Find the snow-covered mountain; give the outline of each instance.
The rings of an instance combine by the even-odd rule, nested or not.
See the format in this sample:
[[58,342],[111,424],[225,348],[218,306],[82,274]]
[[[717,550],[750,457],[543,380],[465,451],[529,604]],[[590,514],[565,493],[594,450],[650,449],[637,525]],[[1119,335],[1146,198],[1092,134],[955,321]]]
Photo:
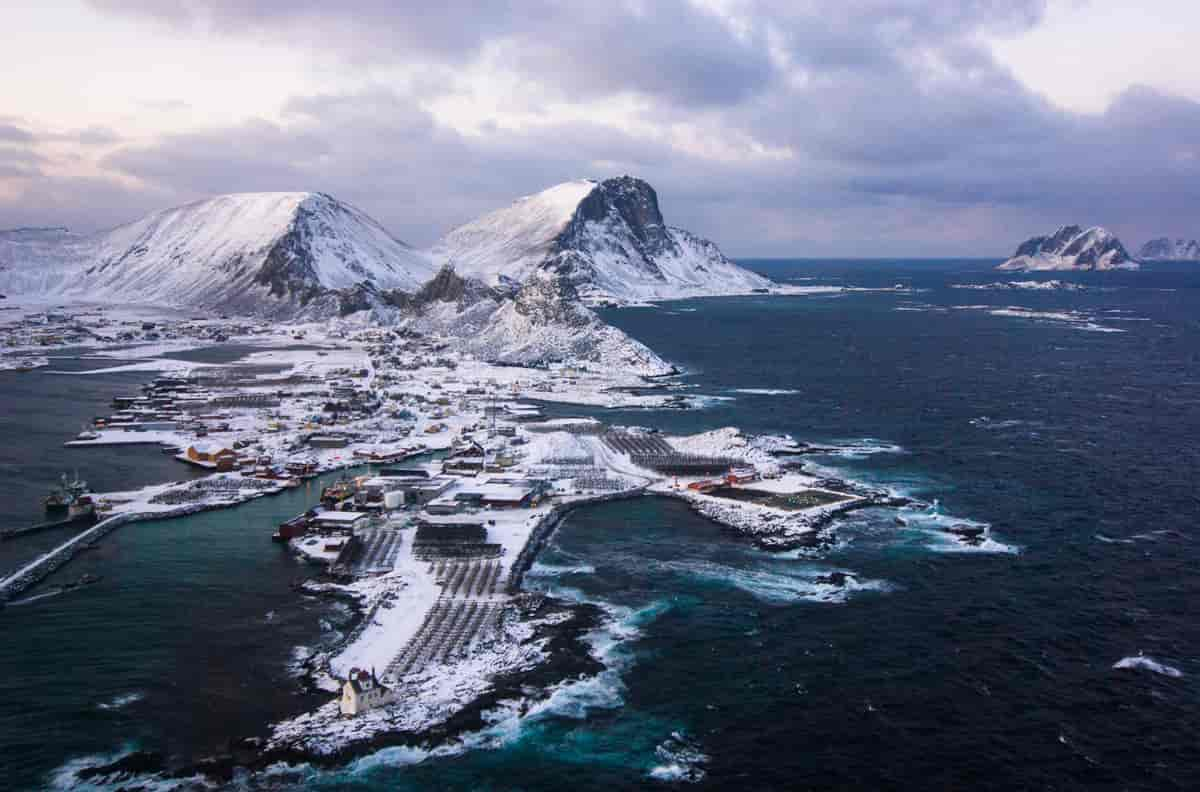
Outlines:
[[585,180],[563,183],[499,209],[450,232],[432,248],[438,262],[453,264],[458,272],[499,288],[516,289],[537,273],[557,273],[582,297],[590,301],[638,301],[707,295],[745,293],[770,287],[772,282],[729,261],[712,242],[665,224],[654,189],[643,180],[625,176],[600,182]]
[[1139,257],[1144,260],[1161,260],[1196,261],[1200,260],[1200,242],[1194,239],[1188,240],[1180,238],[1173,240],[1163,237],[1146,242],[1140,250]]
[[358,210],[323,193],[248,193],[225,195],[159,212],[124,226],[89,237],[65,239],[63,245],[17,251],[6,271],[0,274],[0,289],[83,299],[167,304],[263,315],[329,314],[342,307],[342,297],[362,288],[415,290],[435,272],[430,258],[392,237],[383,227]]
[[1085,230],[1075,224],[1061,227],[1051,235],[1034,237],[1021,244],[1012,257],[996,268],[1002,270],[1092,270],[1137,269],[1140,265],[1128,253],[1118,238],[1106,229],[1096,226]]
[[0,231],[0,294],[46,294],[58,292],[76,271],[81,254],[79,249],[86,239],[61,227],[21,228]]
[[[585,298],[647,299],[751,291],[771,283],[730,263],[713,244],[663,224],[653,189],[629,177],[605,182],[573,182],[550,189],[453,233],[458,268],[435,265],[435,254],[410,249],[361,212],[322,193],[262,193],[226,195],[155,213],[135,222],[91,236],[74,235],[63,229],[25,229],[0,233],[0,294],[66,301],[154,304],[280,319],[320,319],[347,314],[456,338],[463,349],[493,362],[533,365],[570,364],[656,375],[671,373],[672,367],[644,345],[602,321],[587,305]],[[437,257],[447,260],[445,239]]]
[[579,364],[610,370],[623,370],[651,376],[672,373],[675,369],[646,346],[604,322],[582,302],[568,281],[553,273],[533,272],[516,291],[492,288],[476,278],[463,278],[448,264],[416,294],[386,294],[386,300],[397,310],[392,320],[405,328],[457,338],[466,350],[488,361],[520,365]]

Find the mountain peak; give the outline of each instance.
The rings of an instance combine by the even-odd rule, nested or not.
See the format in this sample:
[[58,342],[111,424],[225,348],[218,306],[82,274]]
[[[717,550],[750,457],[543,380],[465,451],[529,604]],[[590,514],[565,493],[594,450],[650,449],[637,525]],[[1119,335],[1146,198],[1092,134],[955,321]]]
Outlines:
[[[53,255],[28,256],[4,279],[13,284],[33,284],[44,292],[53,279],[53,291],[68,296],[190,306],[260,314],[292,315],[307,310],[333,310],[332,292],[360,288],[417,290],[434,272],[430,259],[391,236],[382,226],[359,210],[322,192],[258,192],[225,194],[166,209],[111,230],[73,242],[69,250],[61,246]],[[59,277],[41,273],[36,281],[30,275],[52,261]]]
[[1084,229],[1078,225],[1062,225],[1052,234],[1032,237],[1019,245],[1014,255],[997,268],[1004,270],[1091,270],[1136,269],[1139,265],[1128,253],[1117,236],[1102,226],[1094,226]]
[[434,259],[452,262],[460,271],[495,287],[515,290],[537,272],[550,272],[564,279],[583,297],[593,301],[667,299],[706,294],[743,293],[770,285],[768,280],[732,264],[714,244],[665,223],[654,188],[642,179],[626,175],[601,181],[581,180],[561,183],[453,230],[434,246]]

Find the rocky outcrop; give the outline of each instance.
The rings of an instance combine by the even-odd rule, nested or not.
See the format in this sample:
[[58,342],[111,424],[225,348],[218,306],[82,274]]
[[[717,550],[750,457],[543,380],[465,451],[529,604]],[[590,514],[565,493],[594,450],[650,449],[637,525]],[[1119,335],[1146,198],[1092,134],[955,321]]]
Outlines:
[[1105,270],[1138,268],[1138,262],[1130,256],[1118,238],[1106,229],[1098,226],[1084,229],[1077,225],[1069,225],[1061,227],[1051,235],[1034,237],[1022,243],[1012,257],[996,268],[1002,270],[1028,271],[1033,270]]

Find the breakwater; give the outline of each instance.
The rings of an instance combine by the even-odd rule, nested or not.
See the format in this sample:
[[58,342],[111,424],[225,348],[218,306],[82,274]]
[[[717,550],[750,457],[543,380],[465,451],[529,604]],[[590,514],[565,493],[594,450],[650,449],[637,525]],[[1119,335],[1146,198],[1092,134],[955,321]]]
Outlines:
[[42,580],[68,562],[79,552],[88,547],[121,525],[131,520],[133,515],[114,515],[103,520],[32,561],[0,581],[0,604],[8,601]]
[[528,539],[512,565],[508,580],[507,593],[516,595],[520,590],[524,575],[532,565],[541,550],[565,517],[576,508],[596,504],[639,497],[645,494],[644,486],[637,488],[557,505],[533,528]]

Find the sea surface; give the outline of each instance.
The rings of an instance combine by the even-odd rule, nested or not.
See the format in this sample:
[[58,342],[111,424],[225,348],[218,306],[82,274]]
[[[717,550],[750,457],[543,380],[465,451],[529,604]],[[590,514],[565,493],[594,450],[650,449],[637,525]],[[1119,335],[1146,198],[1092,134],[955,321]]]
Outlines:
[[[808,462],[814,468],[887,486],[933,505],[904,511],[865,511],[838,522],[835,545],[813,552],[766,553],[671,501],[646,499],[582,509],[569,516],[528,577],[528,586],[604,608],[611,621],[590,639],[609,671],[565,684],[525,717],[500,709],[492,727],[446,750],[389,749],[340,769],[242,779],[241,788],[578,790],[639,788],[1192,790],[1200,787],[1200,446],[1200,269],[1157,265],[1142,272],[1027,276],[993,272],[986,261],[744,261],[783,283],[847,287],[830,295],[704,299],[610,311],[605,317],[684,369],[696,409],[601,411],[555,406],[555,414],[601,414],[608,421],[690,432],[730,425],[848,448]],[[95,587],[0,610],[0,768],[14,789],[54,786],[74,767],[137,748],[193,758],[307,705],[289,683],[286,667],[296,648],[335,639],[345,616],[334,604],[293,597],[287,582],[310,572],[265,540],[274,521],[300,510],[303,490],[222,512],[123,527],[91,554],[58,574],[103,574]],[[25,410],[30,431],[75,433],[60,417],[40,423],[34,374],[0,374],[0,394]],[[980,548],[964,548],[936,529],[960,520],[988,524],[991,538]],[[1053,277],[1068,284],[1055,289],[955,288]],[[0,487],[28,499],[41,495],[42,478],[20,486],[4,467]]]

